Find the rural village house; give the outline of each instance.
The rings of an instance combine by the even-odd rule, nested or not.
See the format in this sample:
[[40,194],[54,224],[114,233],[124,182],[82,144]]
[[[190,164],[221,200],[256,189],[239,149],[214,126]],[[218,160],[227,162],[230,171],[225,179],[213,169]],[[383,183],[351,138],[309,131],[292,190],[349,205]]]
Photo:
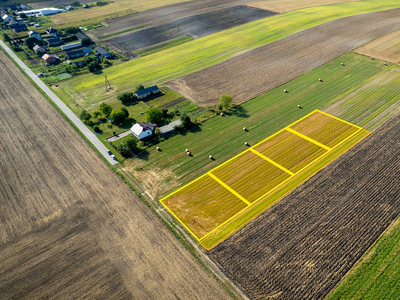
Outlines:
[[95,53],[98,57],[99,56],[106,58],[110,58],[111,56],[109,52],[103,48],[98,46],[95,49]]
[[46,66],[49,65],[57,63],[59,59],[57,56],[50,54],[44,54],[42,57],[42,58],[44,61]]
[[76,38],[81,42],[83,39],[88,38],[90,39],[88,36],[81,32],[79,32],[76,34]]
[[48,40],[47,41],[48,45],[51,46],[55,46],[63,44],[63,42],[59,37],[56,37],[52,38]]
[[26,31],[27,29],[26,25],[24,24],[17,23],[15,24],[14,24],[11,26],[15,32],[17,32]]
[[137,123],[132,126],[131,131],[135,137],[139,139],[140,140],[150,137],[153,135],[154,131],[157,126],[158,125],[146,122],[142,122],[144,123]]
[[42,54],[46,52],[47,50],[48,49],[44,46],[36,45],[33,47],[33,51],[36,53],[42,53]]
[[72,59],[82,57],[86,55],[91,53],[91,49],[89,48],[87,48],[87,49],[71,51],[66,53],[68,59]]
[[49,37],[57,37],[57,29],[51,28],[53,27],[49,27],[46,31],[46,33],[47,33]]
[[156,94],[160,92],[158,87],[157,86],[153,86],[142,90],[136,91],[135,94],[136,95],[138,99],[143,99],[149,96]]
[[35,31],[31,31],[28,33],[29,37],[31,37],[35,38],[39,40],[42,40],[41,34],[39,32]]
[[12,20],[14,19],[10,16],[11,15],[5,14],[2,18],[5,23],[8,23]]

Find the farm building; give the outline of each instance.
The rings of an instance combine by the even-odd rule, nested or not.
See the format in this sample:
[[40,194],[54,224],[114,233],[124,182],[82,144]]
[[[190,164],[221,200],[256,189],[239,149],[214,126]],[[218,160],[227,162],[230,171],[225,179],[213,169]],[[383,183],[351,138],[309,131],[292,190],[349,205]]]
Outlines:
[[75,9],[71,6],[67,6],[64,8],[68,11]]
[[14,4],[10,5],[8,5],[3,7],[4,10],[7,11],[9,10],[7,9],[10,9],[14,11],[17,10],[17,6]]
[[20,23],[16,20],[15,19],[11,19],[8,23],[8,25],[12,27],[13,29],[13,25],[14,26],[18,24]]
[[97,46],[95,49],[95,51],[96,55],[106,58],[111,58],[111,56],[109,52],[105,49],[101,47]]
[[83,39],[88,38],[89,38],[88,36],[81,32],[79,32],[76,34],[76,38],[81,42]]
[[76,42],[78,43],[74,43],[61,46],[61,50],[65,50],[64,51],[72,49],[81,47],[82,45],[82,43],[80,42]]
[[150,137],[153,135],[154,131],[157,126],[158,125],[146,122],[142,122],[144,123],[137,123],[132,126],[131,131],[135,137],[139,139],[140,140]]
[[6,23],[10,22],[10,21],[14,19],[10,16],[11,15],[5,14],[6,15],[2,16],[3,21]]
[[42,40],[41,34],[39,32],[35,31],[31,31],[28,33],[29,37],[33,37],[39,39],[37,40]]
[[12,26],[12,27],[15,32],[17,32],[26,31],[27,29],[26,25],[24,24],[20,24],[18,23]]
[[47,50],[48,49],[44,46],[36,45],[33,47],[34,52],[36,53],[40,53],[44,54]]
[[47,41],[48,45],[51,46],[55,46],[63,44],[63,42],[59,37],[56,37],[52,38],[48,40]]
[[18,12],[18,14],[25,13],[28,17],[29,15],[44,16],[51,15],[59,13],[66,12],[66,10],[54,8],[44,8],[40,9],[23,11]]
[[49,27],[46,31],[46,33],[47,33],[49,37],[57,37],[57,29],[51,28],[53,27]]
[[158,87],[157,86],[153,86],[142,90],[136,91],[135,94],[138,98],[139,99],[143,99],[149,96],[156,94],[160,92]]
[[86,62],[83,60],[81,61],[74,62],[74,66],[75,64],[76,66],[81,68],[82,67],[86,66]]
[[49,54],[44,54],[42,57],[42,58],[44,61],[46,66],[57,63],[59,60],[59,58],[57,56]]
[[175,130],[175,126],[177,126],[182,125],[182,124],[181,120],[177,120],[172,122],[167,125],[163,126],[159,128],[161,136],[162,135],[167,135],[174,132]]
[[74,50],[76,51],[71,51],[66,53],[66,54],[68,58],[68,59],[72,59],[82,57],[86,54],[81,50]]

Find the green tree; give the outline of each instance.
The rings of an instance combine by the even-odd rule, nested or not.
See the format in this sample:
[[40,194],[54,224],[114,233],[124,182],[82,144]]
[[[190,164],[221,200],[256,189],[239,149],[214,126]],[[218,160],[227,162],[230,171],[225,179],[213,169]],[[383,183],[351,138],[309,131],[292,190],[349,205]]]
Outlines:
[[127,109],[124,107],[120,110],[125,114],[125,118],[128,118],[129,117],[129,113]]
[[108,117],[112,111],[112,107],[108,104],[104,102],[100,105],[99,110],[104,116]]
[[85,46],[90,45],[92,41],[91,40],[90,38],[83,38],[81,41],[82,45]]
[[153,123],[158,124],[162,123],[163,119],[163,112],[159,109],[155,107],[150,107],[145,113],[146,121],[149,122]]
[[73,3],[72,1],[70,5],[74,7],[80,6],[81,5],[79,1],[74,1]]
[[221,104],[223,108],[229,108],[230,104],[231,106],[232,100],[232,96],[228,94],[225,94],[221,95],[221,96],[219,100],[219,104]]
[[90,62],[87,66],[87,67],[90,72],[94,72],[100,69],[101,67],[101,66],[97,60]]
[[191,121],[190,117],[188,116],[186,112],[181,114],[180,119],[182,123],[182,124],[185,128],[189,128],[194,124]]
[[117,124],[122,123],[125,121],[126,117],[127,117],[125,112],[121,110],[114,110],[110,113],[110,117],[113,123]]
[[23,19],[27,19],[27,15],[24,13],[20,13],[19,16]]
[[80,117],[81,120],[85,121],[89,121],[91,117],[91,114],[85,110],[82,110],[79,117]]
[[92,116],[97,119],[99,119],[97,118],[103,114],[98,110],[95,110],[93,111],[92,112]]
[[125,104],[132,101],[136,99],[135,95],[131,92],[125,92],[127,93],[123,93],[117,96],[117,99],[121,101],[121,102]]
[[143,90],[144,88],[145,87],[141,84],[140,84],[136,86],[136,91]]
[[136,153],[141,149],[138,147],[138,143],[136,139],[131,139],[133,138],[129,139],[124,143],[120,144],[117,148],[118,151],[122,156],[127,157],[131,156],[133,152],[134,153]]
[[34,37],[30,37],[26,39],[25,38],[25,43],[29,49],[33,49],[34,46],[40,43],[38,39]]
[[10,7],[7,11],[9,16],[10,14],[10,16],[13,15],[14,15],[14,13],[12,9]]

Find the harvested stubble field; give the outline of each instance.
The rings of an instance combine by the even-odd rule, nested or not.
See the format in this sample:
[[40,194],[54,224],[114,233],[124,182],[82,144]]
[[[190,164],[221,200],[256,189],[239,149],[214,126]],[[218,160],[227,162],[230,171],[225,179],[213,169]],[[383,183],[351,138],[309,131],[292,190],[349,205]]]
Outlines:
[[252,299],[264,299],[269,296],[278,299],[321,299],[327,294],[398,215],[400,211],[400,180],[398,173],[400,166],[400,114],[382,126],[331,164],[323,169],[243,228],[210,251],[209,254],[222,268]]
[[292,0],[262,0],[264,1],[259,1],[248,3],[249,6],[251,6],[263,9],[270,10],[281,13],[289,12],[290,11],[297,10],[310,7],[318,6],[335,4],[339,3],[355,1],[363,1],[361,0],[308,0],[304,1]]
[[398,20],[399,8],[382,12],[378,12],[353,16],[337,20],[311,28],[253,50],[224,62],[169,82],[166,85],[180,94],[201,105],[214,104],[218,103],[219,96],[223,93],[232,94],[235,103],[241,103],[247,101],[289,81],[343,54],[367,42],[375,39],[400,28]]
[[361,54],[398,64],[400,64],[400,53],[399,49],[400,45],[400,31],[396,31],[364,45],[356,49],[355,52]]
[[0,81],[0,132],[2,139],[0,145],[0,258],[0,295],[18,298],[69,298],[74,296],[93,298],[133,298],[137,299],[162,298],[177,299],[210,298],[219,299],[229,297],[221,286],[201,266],[153,213],[87,144],[61,115],[4,54],[0,52],[0,78],[8,78]]
[[97,38],[106,35],[141,26],[152,27],[168,23],[179,19],[210,12],[237,5],[245,4],[251,1],[247,0],[212,0],[190,1],[178,1],[174,4],[158,0],[161,7],[150,9],[134,14],[114,19],[109,19],[103,22],[104,27],[91,31],[92,35]]
[[396,0],[381,1],[375,0],[350,2],[321,7],[315,7],[278,15],[245,24],[168,49],[137,59],[105,69],[100,77],[92,74],[78,76],[62,82],[56,91],[63,99],[77,99],[101,101],[105,101],[115,98],[115,93],[105,92],[104,87],[104,74],[108,78],[116,92],[132,91],[132,87],[138,84],[149,86],[163,83],[168,81],[226,60],[246,51],[262,46],[299,31],[308,28],[336,19],[361,13],[377,11],[400,7],[400,3]]
[[161,25],[131,32],[104,40],[103,42],[118,50],[126,55],[130,55],[127,52],[131,51],[130,56],[134,55],[132,52],[139,49],[165,42],[169,40],[184,36],[198,38],[237,26],[270,16],[275,15],[275,13],[270,11],[260,9],[241,5],[216,10],[207,13],[195,15],[180,19]]

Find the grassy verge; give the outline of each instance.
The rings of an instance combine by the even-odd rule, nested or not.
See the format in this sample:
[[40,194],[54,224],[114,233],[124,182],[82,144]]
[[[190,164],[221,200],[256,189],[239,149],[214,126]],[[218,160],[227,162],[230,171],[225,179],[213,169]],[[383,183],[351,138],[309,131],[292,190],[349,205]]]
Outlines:
[[371,247],[331,293],[326,298],[327,300],[350,299],[354,300],[359,299],[398,299],[400,294],[400,220],[398,216],[396,220]]
[[[103,72],[118,91],[123,92],[138,84],[149,86],[162,83],[196,71],[226,60],[242,52],[270,43],[299,31],[337,19],[358,14],[400,7],[400,3],[395,0],[384,1],[370,0],[368,1],[350,2],[320,7],[313,7],[274,16],[245,24],[168,49],[130,61],[120,65],[111,67]],[[64,82],[61,87],[66,90],[71,97],[76,98],[106,100],[110,95],[103,91],[104,76],[84,75],[77,78],[73,78]]]
[[141,49],[137,51],[134,53],[141,57],[149,55],[163,50],[183,44],[188,42],[194,40],[194,38],[185,35],[159,44]]
[[258,202],[249,209],[238,216],[233,220],[211,234],[201,241],[201,243],[206,249],[210,249],[226,238],[237,230],[277,201],[282,197],[315,173],[321,169],[368,135],[368,132],[362,131],[361,133],[348,140],[319,160],[311,166],[296,176],[277,190],[268,196]]
[[113,33],[105,35],[99,36],[98,39],[103,39],[113,36],[124,33],[140,29],[146,27],[145,25],[140,25],[142,26],[139,26],[128,29]]

